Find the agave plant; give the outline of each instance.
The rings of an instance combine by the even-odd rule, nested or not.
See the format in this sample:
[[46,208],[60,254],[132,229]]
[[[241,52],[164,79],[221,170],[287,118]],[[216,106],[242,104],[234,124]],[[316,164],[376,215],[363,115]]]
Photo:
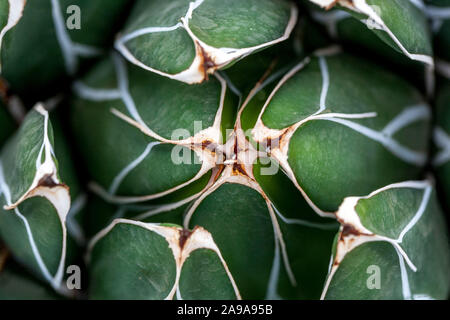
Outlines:
[[[0,250],[0,298],[183,299],[447,299],[450,287],[450,255],[445,214],[449,179],[450,119],[446,116],[450,41],[446,18],[450,18],[445,1],[319,0],[290,2],[282,0],[108,1],[83,1],[69,10],[65,0],[6,1],[0,1],[0,35],[3,90],[0,113],[0,236],[4,245]],[[70,30],[64,19],[75,19],[79,9],[82,29]],[[68,76],[74,78],[68,91],[55,84]],[[80,56],[100,55],[95,62],[80,64]],[[36,17],[44,20],[42,30],[32,27]],[[75,285],[80,271],[87,288]],[[21,95],[26,116],[19,117]],[[32,31],[34,44],[23,44]],[[39,86],[49,93],[34,92]],[[109,43],[107,35],[117,33]],[[31,57],[20,63],[25,53]]]

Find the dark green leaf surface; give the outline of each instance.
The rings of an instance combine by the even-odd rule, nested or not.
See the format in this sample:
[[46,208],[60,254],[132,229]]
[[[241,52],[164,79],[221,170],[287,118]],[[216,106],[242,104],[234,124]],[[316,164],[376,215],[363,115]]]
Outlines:
[[[366,61],[330,50],[305,61],[287,73],[286,68],[268,70],[281,75],[270,76],[251,92],[242,113],[246,129],[253,128],[253,138],[264,145],[270,137],[275,140],[286,135],[286,158],[278,157],[271,144],[271,159],[260,155],[260,163],[246,163],[244,159],[252,148],[236,133],[226,136],[228,145],[236,144],[238,161],[225,151],[226,164],[211,163],[211,181],[200,185],[197,195],[190,180],[211,160],[204,149],[192,175],[183,175],[180,168],[189,168],[186,164],[174,166],[170,154],[181,140],[172,140],[171,131],[181,128],[195,141],[198,131],[190,131],[189,126],[196,119],[203,119],[209,128],[216,130],[219,111],[224,100],[222,125],[231,126],[237,95],[243,103],[242,92],[250,91],[248,83],[239,78],[239,63],[215,79],[200,85],[191,86],[163,78],[125,63],[118,57],[103,62],[83,80],[75,85],[76,98],[73,104],[74,127],[78,134],[78,142],[86,160],[96,180],[102,186],[93,188],[106,201],[122,205],[105,210],[104,225],[115,216],[155,222],[166,221],[182,223],[188,230],[200,225],[210,232],[229,267],[243,298],[259,299],[266,298],[318,298],[326,275],[333,238],[339,224],[331,219],[344,198],[351,195],[363,195],[392,182],[418,177],[426,158],[430,111],[420,94],[405,81],[389,72],[372,66]],[[218,156],[224,142],[208,130],[199,141],[211,141]],[[189,290],[180,297],[206,297],[211,294],[206,290]],[[126,172],[116,192],[111,187],[121,172]],[[276,173],[263,173],[278,162],[282,167]],[[160,141],[136,163],[144,149],[156,141]],[[205,254],[204,263],[214,269],[214,263]],[[260,120],[251,115],[247,108],[253,112],[262,110]],[[152,207],[153,202],[145,202],[157,198],[158,204]],[[220,282],[224,272],[214,277]],[[201,285],[206,277],[194,281]],[[228,291],[217,291],[217,297]],[[156,93],[148,98],[148,90]],[[241,125],[239,117],[234,127]],[[112,176],[110,166],[116,166]],[[286,76],[276,85],[282,74]],[[115,156],[120,149],[121,158]],[[103,119],[102,124],[94,119]],[[187,277],[181,284],[189,282]]]
[[[0,252],[0,298],[51,299],[56,293],[69,298],[122,299],[446,299],[450,291],[450,257],[448,233],[429,169],[434,170],[442,203],[450,196],[450,146],[449,87],[444,78],[450,78],[449,0],[245,0],[119,0],[0,0],[0,240],[9,250]],[[65,289],[66,267],[75,263],[82,268],[82,292]],[[428,152],[431,131],[435,148]],[[429,130],[436,110],[435,129]],[[6,265],[4,252],[12,254]]]
[[245,1],[233,0],[225,2],[214,0],[199,0],[195,1],[179,0],[169,2],[139,0],[135,5],[122,34],[116,41],[116,48],[131,62],[146,70],[177,80],[191,84],[201,82],[217,69],[223,68],[252,53],[287,39],[293,28],[297,17],[297,12],[294,6],[283,0],[257,0]]
[[53,132],[47,111],[43,109],[42,105],[37,105],[25,118],[20,128],[4,147],[0,157],[0,235],[18,261],[30,269],[37,275],[51,284],[55,289],[59,289],[63,274],[67,247],[66,234],[66,219],[70,206],[70,199],[68,188],[60,180],[58,172],[58,165],[54,156]]
[[[280,86],[266,103],[266,108],[262,114],[261,121],[268,129],[275,129],[282,138],[282,153],[286,155],[287,161],[282,159],[281,165],[296,181],[313,202],[323,211],[335,211],[345,196],[362,195],[390,183],[417,177],[426,160],[428,131],[430,111],[424,100],[416,90],[403,80],[388,72],[347,55],[338,54],[314,58],[296,73],[281,82]],[[263,142],[263,137],[258,137],[260,129],[255,129],[253,134]],[[413,126],[415,130],[407,130]]]
[[[378,0],[366,0],[356,1],[350,4],[345,1],[315,0],[309,0],[326,8],[331,7],[337,3],[339,8],[343,9],[356,19],[363,23],[382,40],[392,48],[413,60],[420,61],[431,66],[433,65],[433,56],[431,36],[427,22],[426,14],[412,2],[408,0],[394,0],[390,1]],[[327,17],[330,19],[326,22],[336,32],[338,22],[348,16],[341,12],[336,13]],[[326,15],[322,17],[326,19]]]
[[[444,219],[431,184],[426,181],[410,181],[388,186],[362,198],[347,198],[337,213],[338,218],[343,223],[335,251],[334,261],[322,296],[329,299],[445,299],[449,292],[448,284],[449,280],[448,270],[450,266],[449,248]],[[376,282],[374,277],[379,277]]]
[[[34,1],[26,1],[23,15],[17,24],[6,33],[1,44],[0,60],[2,65],[2,77],[6,79],[13,90],[22,94],[34,94],[40,96],[48,92],[52,92],[51,87],[60,87],[62,81],[66,76],[75,74],[82,59],[98,55],[109,42],[121,14],[127,6],[127,0],[113,1],[104,0],[94,1],[84,0],[75,2],[80,14],[80,29],[68,29],[66,24],[74,13],[67,10],[74,2],[63,0],[38,0]],[[100,13],[103,17],[98,19]],[[16,1],[18,5],[22,1]]]
[[[189,150],[186,144],[182,145],[175,151],[172,146],[173,142],[190,139],[206,129],[216,127],[212,130],[220,130],[220,123],[216,123],[216,118],[220,120],[221,108],[228,108],[234,101],[227,98],[222,101],[224,84],[216,80],[193,86],[167,79],[125,63],[120,57],[114,56],[115,70],[112,61],[105,61],[82,81],[75,86],[75,92],[79,97],[73,102],[73,124],[79,138],[81,150],[95,180],[112,195],[139,196],[158,194],[179,186],[187,181],[198,178],[205,173],[197,154]],[[111,112],[111,107],[116,109],[143,127],[143,132],[124,121]],[[110,83],[111,73],[117,80],[117,84]],[[113,92],[111,98],[102,94],[106,91]],[[201,143],[206,139],[200,135],[197,143]],[[154,93],[149,99],[149,89]],[[174,163],[173,158],[179,159],[179,163]],[[105,158],[109,159],[108,164],[103,163]],[[154,170],[156,162],[159,169]],[[97,119],[103,119],[100,124]]]
[[91,298],[96,299],[174,299],[234,299],[240,294],[234,289],[232,276],[226,271],[227,267],[209,233],[203,229],[197,228],[190,232],[174,226],[141,223],[130,220],[121,219],[113,222],[108,228],[103,230],[92,242],[90,248],[91,288]]

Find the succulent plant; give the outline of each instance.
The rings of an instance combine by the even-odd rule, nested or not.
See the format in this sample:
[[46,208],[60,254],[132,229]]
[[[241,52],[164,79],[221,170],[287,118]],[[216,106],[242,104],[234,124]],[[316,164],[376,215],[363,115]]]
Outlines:
[[[0,299],[34,299],[72,298],[113,299],[447,299],[450,287],[450,254],[445,213],[450,184],[448,167],[450,121],[447,112],[450,38],[446,19],[450,17],[445,1],[317,0],[292,2],[281,0],[251,0],[85,1],[66,11],[70,4],[63,0],[0,1],[0,52],[2,93],[0,103],[0,241]],[[63,20],[80,11],[82,29],[67,30]],[[80,56],[96,51],[96,61],[81,63]],[[32,26],[38,17],[44,21],[41,30]],[[83,276],[83,289],[77,271]]]

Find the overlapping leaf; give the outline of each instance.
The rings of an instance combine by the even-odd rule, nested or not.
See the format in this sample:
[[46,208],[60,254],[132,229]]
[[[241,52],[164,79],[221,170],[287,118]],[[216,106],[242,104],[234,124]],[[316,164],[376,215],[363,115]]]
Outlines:
[[[43,91],[49,90],[48,86],[57,87],[66,74],[74,75],[82,58],[87,58],[99,55],[112,36],[121,13],[126,7],[127,1],[123,0],[117,1],[96,1],[82,0],[75,3],[67,0],[38,0],[34,1],[14,0],[2,0],[0,5],[6,9],[0,18],[0,60],[2,67],[2,77],[6,79],[14,90],[21,93],[42,95]],[[70,15],[78,14],[79,25],[74,30],[67,27]],[[99,14],[103,15],[103,19],[98,19]],[[8,17],[7,23],[5,26],[6,17]]]
[[267,100],[252,132],[255,140],[269,146],[271,156],[278,161],[287,174],[318,214],[324,215],[337,209],[344,197],[351,195],[362,195],[393,182],[417,177],[426,161],[427,147],[427,132],[431,115],[429,108],[419,93],[406,82],[390,73],[347,55],[330,52],[320,53],[314,58],[303,61],[290,71],[278,84]]
[[[329,49],[307,59],[288,72],[284,68],[262,78],[244,101],[239,87],[232,83],[226,72],[203,84],[192,86],[164,78],[128,64],[119,55],[101,63],[85,78],[76,84],[72,115],[79,145],[96,181],[92,189],[109,202],[126,205],[113,212],[114,216],[149,221],[172,221],[183,224],[186,231],[200,225],[212,234],[244,298],[317,298],[320,294],[320,284],[324,281],[328,263],[327,253],[332,244],[332,238],[338,224],[321,216],[332,218],[344,198],[351,195],[360,195],[395,181],[417,177],[426,160],[427,134],[430,112],[421,95],[407,83],[388,72],[376,69],[365,62]],[[173,150],[179,147],[197,157],[197,162],[174,164]],[[253,130],[253,137],[269,154],[259,153],[242,131],[242,124]],[[282,170],[267,174],[267,168],[280,163]],[[186,136],[174,138],[172,133],[178,129],[185,130]],[[202,130],[198,131],[192,126],[196,120],[202,120]],[[287,73],[279,83],[280,71]],[[158,205],[146,202],[158,198]],[[223,137],[226,128],[234,129]]]
[[96,299],[174,299],[239,299],[240,295],[233,278],[228,269],[227,265],[209,232],[201,228],[196,228],[191,232],[175,226],[136,222],[131,220],[118,219],[97,235],[92,241],[90,247],[91,273],[91,298]]
[[68,187],[62,183],[59,174],[57,161],[55,157],[53,142],[53,132],[48,113],[41,105],[37,105],[25,118],[20,128],[4,147],[0,157],[0,235],[16,259],[59,291],[64,271],[67,248],[66,218],[70,207],[70,197]]
[[[73,116],[75,127],[80,138],[80,146],[89,162],[92,176],[112,196],[118,196],[122,202],[144,201],[156,198],[182,188],[186,185],[201,179],[208,181],[207,175],[215,164],[215,160],[210,152],[204,151],[208,144],[217,144],[221,137],[222,111],[225,107],[229,109],[232,105],[226,97],[226,88],[225,81],[219,78],[200,85],[192,86],[163,78],[128,64],[120,57],[116,55],[104,62],[86,79],[75,84],[75,91],[80,98],[76,100]],[[154,171],[154,162],[163,165]],[[98,142],[105,139],[111,142],[99,145]],[[195,153],[188,152],[192,144],[195,149]],[[176,157],[180,163],[173,163],[172,156]],[[173,151],[173,145],[177,145],[180,149]],[[111,159],[106,166],[103,159]],[[153,90],[154,94],[148,95],[149,88]],[[91,131],[92,126],[96,127],[95,131]],[[114,115],[110,110],[114,106]],[[182,157],[187,153],[187,158]],[[102,122],[98,123],[100,117]]]
[[432,186],[429,181],[409,181],[390,185],[373,192],[365,197],[347,197],[340,207],[336,215],[342,226],[336,240],[327,280],[322,297],[328,299],[444,299],[448,296],[450,258],[445,223]]
[[217,69],[222,69],[237,60],[257,51],[282,41],[288,38],[296,22],[297,16],[297,8],[286,1],[260,0],[238,1],[198,0],[194,1],[182,0],[167,2],[142,0],[137,2],[121,36],[116,40],[116,48],[131,62],[146,70],[174,79],[191,84],[201,82]]
[[[328,0],[309,0],[323,7],[329,9],[336,5],[345,11],[334,11],[327,15],[317,15],[318,18],[327,24],[332,34],[336,35],[338,31],[338,23],[343,20],[351,16],[362,22],[382,40],[394,49],[411,59],[422,62],[430,66],[434,65],[433,59],[432,44],[431,37],[427,22],[427,15],[422,11],[422,6],[418,7],[416,5],[420,1],[398,0],[387,1],[381,0],[360,0],[350,1],[344,0],[340,1]],[[350,25],[346,22],[346,27],[355,28]],[[365,43],[368,39],[359,38]],[[355,37],[361,32],[356,32]]]

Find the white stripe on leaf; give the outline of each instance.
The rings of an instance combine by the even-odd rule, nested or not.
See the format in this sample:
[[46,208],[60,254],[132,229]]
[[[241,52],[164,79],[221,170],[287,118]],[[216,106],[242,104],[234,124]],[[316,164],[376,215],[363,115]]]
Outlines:
[[52,16],[56,34],[58,42],[59,43],[64,60],[66,69],[66,72],[70,75],[74,75],[77,70],[78,66],[78,56],[87,56],[89,57],[99,55],[102,51],[101,49],[95,48],[87,45],[75,43],[72,41],[66,28],[62,14],[60,5],[59,0],[51,0],[52,8]]

